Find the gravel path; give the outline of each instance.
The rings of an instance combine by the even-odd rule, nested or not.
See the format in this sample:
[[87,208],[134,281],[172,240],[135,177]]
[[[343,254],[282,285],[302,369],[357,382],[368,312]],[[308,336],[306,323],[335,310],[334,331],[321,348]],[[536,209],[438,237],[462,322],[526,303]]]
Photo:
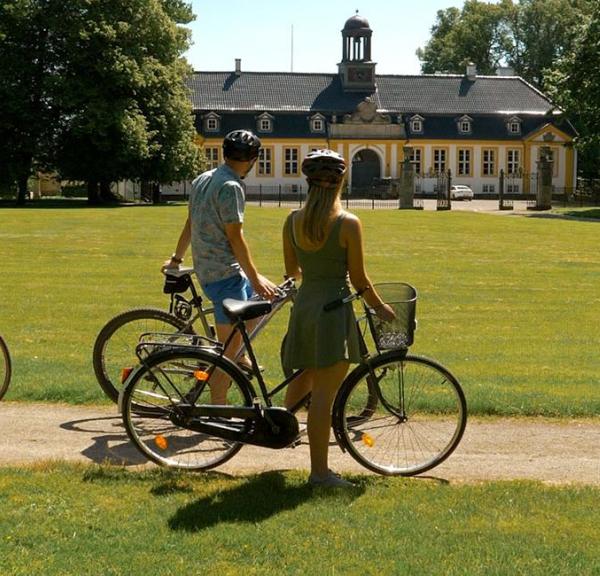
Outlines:
[[[573,483],[600,486],[600,419],[570,420],[524,419],[472,419],[468,423],[464,438],[455,452],[447,461],[430,472],[429,476],[451,482],[477,482],[489,480],[537,480],[553,484]],[[42,461],[57,460],[121,464],[127,466],[149,465],[128,440],[115,407],[0,402],[0,421],[2,425],[0,444],[0,466],[36,463]],[[271,470],[306,469],[309,461],[307,440],[294,449],[274,450],[246,446],[229,462],[218,469],[223,472],[237,475]],[[333,445],[331,451],[331,467],[339,472],[367,472]]]

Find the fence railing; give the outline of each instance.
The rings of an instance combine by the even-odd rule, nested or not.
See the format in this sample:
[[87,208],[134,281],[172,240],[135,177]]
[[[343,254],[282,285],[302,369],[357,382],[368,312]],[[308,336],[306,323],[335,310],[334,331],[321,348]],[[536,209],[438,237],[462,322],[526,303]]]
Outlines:
[[[528,207],[537,208],[539,179],[536,173],[499,174],[499,176],[487,179],[485,184],[479,183],[479,188],[473,190],[475,199],[484,199],[498,201],[500,209],[511,210],[517,201],[526,202]],[[345,188],[342,194],[342,202],[348,208],[352,207],[369,209],[382,208],[393,209],[406,208],[406,203],[400,202],[399,181],[392,179],[378,179],[372,186]],[[425,199],[435,200],[437,210],[450,209],[449,192],[452,183],[456,181],[450,171],[438,173],[415,174],[413,182],[413,196],[412,209],[423,209]],[[246,201],[261,206],[302,207],[306,200],[307,189],[306,185],[279,184],[275,185],[249,185],[246,189]],[[583,180],[579,179],[576,188],[568,187],[552,187],[552,206],[600,206],[600,180]],[[153,200],[145,195],[143,187],[137,182],[123,182],[113,187],[114,191],[130,202],[148,202]],[[191,189],[191,182],[161,185],[161,200],[187,200]]]

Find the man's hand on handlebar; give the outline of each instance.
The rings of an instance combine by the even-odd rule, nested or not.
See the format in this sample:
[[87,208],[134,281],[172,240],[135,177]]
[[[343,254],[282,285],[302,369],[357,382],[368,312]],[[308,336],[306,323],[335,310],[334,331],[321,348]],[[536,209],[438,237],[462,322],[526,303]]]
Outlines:
[[161,273],[165,273],[166,270],[173,269],[179,269],[181,262],[177,262],[171,258],[167,260],[166,260],[161,267]]

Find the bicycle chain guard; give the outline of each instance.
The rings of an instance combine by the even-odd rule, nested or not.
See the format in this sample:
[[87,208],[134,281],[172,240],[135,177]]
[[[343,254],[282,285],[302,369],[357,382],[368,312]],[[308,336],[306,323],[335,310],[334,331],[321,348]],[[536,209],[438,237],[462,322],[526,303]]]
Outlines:
[[[277,407],[262,408],[254,407],[216,406],[207,405],[199,406],[191,406],[179,405],[177,411],[171,415],[170,419],[177,426],[232,441],[276,449],[288,447],[295,441],[299,434],[298,422],[295,416],[285,408]],[[245,420],[232,422],[228,418],[239,418]],[[212,421],[207,418],[213,417]]]

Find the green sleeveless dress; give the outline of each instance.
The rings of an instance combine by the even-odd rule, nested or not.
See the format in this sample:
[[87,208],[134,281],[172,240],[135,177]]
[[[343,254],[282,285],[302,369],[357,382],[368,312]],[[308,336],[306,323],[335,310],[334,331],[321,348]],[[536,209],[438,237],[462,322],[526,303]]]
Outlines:
[[323,311],[325,305],[339,298],[348,296],[351,292],[348,279],[347,252],[340,244],[340,230],[344,212],[335,221],[325,242],[321,248],[315,251],[305,251],[296,244],[292,223],[295,212],[287,218],[284,233],[288,234],[302,270],[302,282],[291,311],[283,355],[283,364],[286,369],[313,368],[327,367],[344,360],[354,363],[360,362],[359,339],[352,304],[348,303],[330,311]]

